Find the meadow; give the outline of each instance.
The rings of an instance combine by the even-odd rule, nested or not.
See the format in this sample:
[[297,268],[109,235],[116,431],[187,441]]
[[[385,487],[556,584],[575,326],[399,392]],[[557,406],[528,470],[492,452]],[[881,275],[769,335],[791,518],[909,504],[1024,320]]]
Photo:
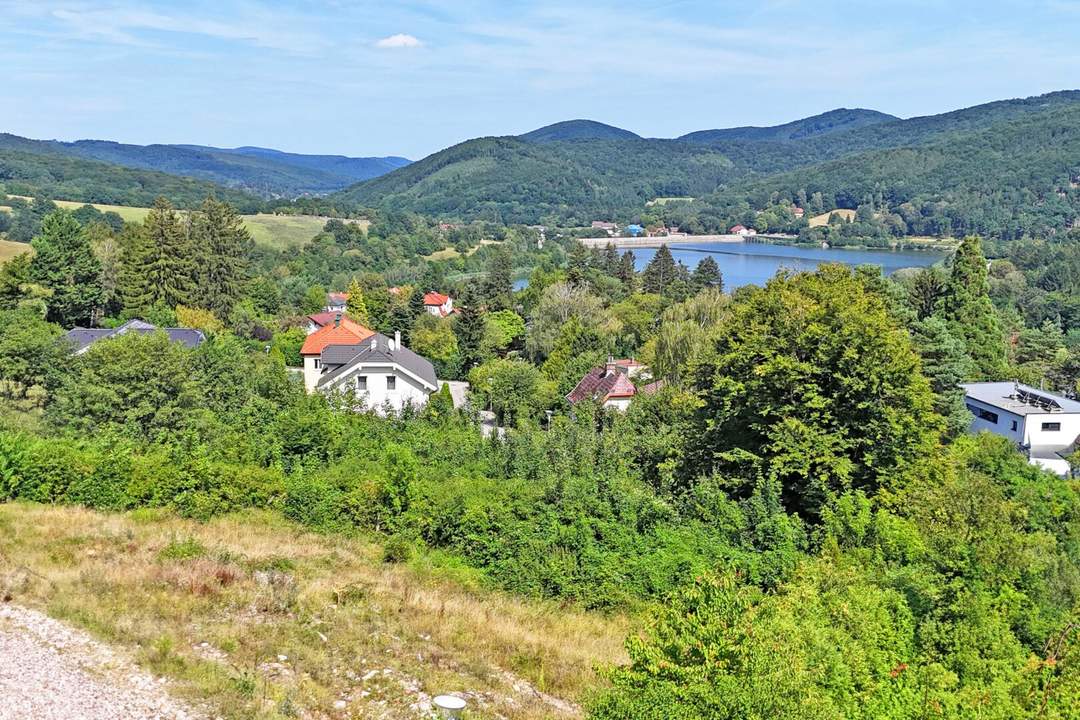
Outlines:
[[23,252],[31,250],[30,244],[21,243],[0,239],[0,264],[15,256]]
[[223,718],[267,718],[320,716],[395,717],[429,708],[430,697],[448,690],[466,694],[473,718],[570,718],[580,716],[578,702],[595,679],[594,665],[626,660],[621,644],[629,624],[623,616],[588,613],[545,602],[527,601],[479,587],[468,572],[421,555],[408,564],[386,563],[382,545],[364,538],[327,537],[309,532],[270,513],[254,512],[201,522],[180,519],[161,511],[141,510],[121,514],[15,502],[0,505],[0,591],[6,600],[43,611],[131,652],[149,672],[172,679],[174,691]]

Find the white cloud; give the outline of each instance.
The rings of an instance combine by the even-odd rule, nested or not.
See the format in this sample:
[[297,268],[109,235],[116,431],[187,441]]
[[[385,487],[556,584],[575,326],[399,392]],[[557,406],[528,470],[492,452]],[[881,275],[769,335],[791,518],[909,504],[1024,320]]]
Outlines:
[[418,39],[414,35],[399,33],[380,39],[375,43],[375,47],[395,49],[400,48],[415,48],[420,47],[424,44]]

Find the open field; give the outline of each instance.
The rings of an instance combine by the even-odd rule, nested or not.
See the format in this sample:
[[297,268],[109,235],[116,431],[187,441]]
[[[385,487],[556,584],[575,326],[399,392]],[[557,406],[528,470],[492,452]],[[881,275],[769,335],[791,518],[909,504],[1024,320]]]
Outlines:
[[626,618],[584,613],[549,603],[529,602],[480,588],[470,573],[425,556],[407,565],[383,563],[381,545],[367,540],[314,535],[265,512],[198,523],[149,510],[109,515],[76,508],[10,503],[0,505],[0,594],[14,604],[41,610],[132,653],[139,664],[155,675],[171,678],[176,693],[224,718],[400,718],[423,717],[433,695],[443,692],[463,693],[475,718],[569,718],[581,714],[576,703],[595,680],[593,665],[624,660],[622,640],[629,626]]
[[857,212],[849,209],[838,209],[812,217],[807,221],[810,227],[824,226],[828,223],[830,216],[834,214],[838,215],[847,221],[853,220]]
[[695,198],[691,196],[676,196],[674,197],[659,197],[646,202],[646,206],[663,205],[674,202],[692,202]]
[[31,251],[31,247],[29,244],[16,242],[0,239],[0,264],[11,258],[23,252]]
[[[446,247],[423,257],[428,260],[434,261],[449,260],[455,259],[463,255],[453,247]],[[500,241],[484,238],[479,244],[468,249],[465,255],[470,256],[476,253],[481,247],[500,244]]]
[[[323,229],[327,221],[334,218],[319,216],[293,215],[279,215],[262,213],[243,216],[243,220],[254,241],[258,244],[280,249],[299,247],[308,242]],[[102,212],[116,212],[127,222],[142,222],[149,212],[149,208],[89,203]],[[53,200],[57,206],[70,210],[76,209],[87,203],[63,200]],[[371,223],[365,219],[343,221],[356,223],[366,229]]]

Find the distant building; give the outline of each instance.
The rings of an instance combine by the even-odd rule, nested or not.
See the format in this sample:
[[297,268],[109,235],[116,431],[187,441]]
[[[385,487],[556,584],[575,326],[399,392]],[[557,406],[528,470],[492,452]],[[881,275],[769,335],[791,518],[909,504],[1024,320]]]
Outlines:
[[1064,456],[1074,451],[1080,434],[1080,402],[1014,382],[983,382],[963,385],[966,395],[966,406],[974,417],[971,427],[972,431],[985,430],[1011,439],[1027,454],[1031,463],[1063,476],[1070,474],[1070,465]]
[[598,402],[602,407],[625,411],[634,397],[639,394],[651,394],[661,387],[661,382],[650,383],[638,388],[633,381],[646,367],[638,361],[631,359],[610,359],[606,365],[594,367],[586,374],[566,397],[572,406],[587,400]]
[[729,234],[745,237],[749,237],[756,236],[757,232],[753,228],[748,228],[740,224],[738,224],[730,228]]
[[645,232],[645,228],[638,224],[629,224],[625,229],[627,233],[634,237],[638,237]]
[[334,324],[336,322],[358,329],[360,333],[369,332],[368,329],[352,320],[341,311],[337,312],[323,312],[312,314],[307,316],[307,322],[306,331],[309,336],[325,326]]
[[591,224],[592,229],[603,230],[609,235],[613,235],[617,233],[620,227],[616,223],[601,221],[593,221]]
[[200,330],[185,328],[160,328],[141,320],[133,319],[116,328],[85,328],[77,327],[70,330],[63,336],[71,343],[74,355],[79,355],[87,351],[91,345],[99,341],[117,337],[129,333],[134,333],[142,335],[149,334],[162,330],[174,342],[179,343],[190,349],[198,346],[205,341],[205,336]]
[[453,305],[453,300],[450,296],[441,294],[436,292],[429,292],[424,295],[423,299],[425,307],[428,313],[438,317],[445,317],[455,312]]
[[796,220],[803,218],[805,214],[805,210],[803,208],[796,206],[792,207],[792,212]]
[[327,294],[327,301],[324,312],[335,313],[343,312],[346,310],[349,297],[348,293],[336,292],[331,292]]

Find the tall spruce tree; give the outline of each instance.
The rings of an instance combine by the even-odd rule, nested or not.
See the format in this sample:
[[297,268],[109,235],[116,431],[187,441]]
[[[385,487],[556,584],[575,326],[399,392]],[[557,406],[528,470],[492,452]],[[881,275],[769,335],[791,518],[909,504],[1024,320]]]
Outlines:
[[950,334],[963,340],[969,356],[974,363],[976,376],[983,379],[1001,378],[1006,370],[1005,342],[989,293],[987,262],[981,249],[981,240],[976,236],[968,236],[962,242],[954,256],[942,303],[944,319],[948,322]]
[[191,221],[191,244],[199,261],[197,271],[197,286],[194,299],[197,305],[213,312],[218,318],[227,319],[243,293],[244,284],[247,279],[248,255],[252,245],[252,240],[240,217],[230,205],[208,196]]
[[163,306],[171,309],[178,305],[190,305],[196,282],[197,266],[191,250],[190,238],[184,223],[167,199],[157,198],[140,231],[131,240],[127,248],[122,282],[125,310],[134,313],[144,313],[155,306]]
[[457,307],[458,311],[454,317],[454,330],[458,343],[458,351],[462,361],[462,373],[466,373],[473,367],[481,363],[484,359],[482,349],[485,330],[485,319],[481,308],[476,301],[474,293],[467,291],[461,297]]
[[644,270],[642,277],[642,284],[644,292],[664,295],[668,294],[671,284],[679,278],[679,268],[666,244],[662,244]]
[[622,254],[616,274],[618,278],[623,284],[627,291],[631,293],[636,289],[636,284],[635,258],[632,251],[628,250]]
[[35,252],[29,270],[31,281],[48,289],[52,293],[47,302],[47,318],[66,327],[92,324],[96,313],[102,302],[101,266],[94,254],[89,238],[69,212],[57,209],[43,219],[40,234],[31,241]]
[[712,287],[722,290],[722,276],[718,265],[714,259],[710,256],[706,256],[699,262],[692,275],[691,280],[691,287],[696,292],[708,287]]

